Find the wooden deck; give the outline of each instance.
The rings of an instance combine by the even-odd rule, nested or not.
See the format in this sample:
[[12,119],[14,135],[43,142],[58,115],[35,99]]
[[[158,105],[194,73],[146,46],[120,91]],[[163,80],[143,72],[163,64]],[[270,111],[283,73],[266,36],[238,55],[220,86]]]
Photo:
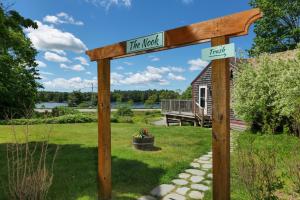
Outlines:
[[205,116],[202,108],[201,108],[191,100],[185,100],[170,99],[166,100],[162,100],[161,103],[161,107],[162,115],[163,113],[166,117],[166,122],[167,126],[168,126],[175,123],[180,125],[181,126],[184,122],[188,122],[193,124],[195,126],[211,126],[211,120],[209,116]]

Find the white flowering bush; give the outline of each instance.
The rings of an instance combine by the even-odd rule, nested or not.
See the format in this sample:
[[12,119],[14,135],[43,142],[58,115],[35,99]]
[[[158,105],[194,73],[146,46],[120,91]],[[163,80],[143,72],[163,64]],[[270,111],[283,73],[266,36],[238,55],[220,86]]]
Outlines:
[[290,128],[297,123],[299,128],[300,120],[299,114],[300,108],[300,48],[297,48],[291,58],[285,58],[285,54],[283,53],[272,55],[265,54],[255,59],[241,64],[235,74],[234,79],[233,102],[233,107],[237,116],[242,119],[251,124],[253,128],[264,131],[269,131],[273,133],[282,131],[285,126]]

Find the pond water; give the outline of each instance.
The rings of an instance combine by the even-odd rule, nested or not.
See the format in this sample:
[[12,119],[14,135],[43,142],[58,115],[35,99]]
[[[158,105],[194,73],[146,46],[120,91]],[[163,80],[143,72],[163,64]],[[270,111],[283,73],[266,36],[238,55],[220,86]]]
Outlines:
[[34,106],[37,108],[52,108],[60,106],[68,106],[68,104],[66,103],[52,102],[41,102],[43,103],[39,103]]
[[[68,106],[68,104],[66,103],[50,102],[44,102],[36,104],[36,108],[46,108],[51,109],[58,106]],[[136,109],[140,109],[147,108],[143,103],[134,103],[132,107],[132,108]],[[115,102],[111,102],[111,108],[115,108],[117,107],[117,103]],[[158,103],[151,107],[157,109],[159,109],[160,108],[160,104]]]

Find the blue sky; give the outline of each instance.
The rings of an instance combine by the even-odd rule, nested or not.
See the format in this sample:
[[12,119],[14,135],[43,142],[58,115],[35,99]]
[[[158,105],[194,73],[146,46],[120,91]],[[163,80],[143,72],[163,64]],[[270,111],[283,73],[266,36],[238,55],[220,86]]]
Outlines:
[[[166,30],[250,9],[247,1],[233,0],[229,1],[219,0],[212,1],[206,0],[41,0],[20,0],[15,2],[13,8],[20,12],[24,16],[37,21],[40,29],[34,30],[24,30],[39,52],[37,58],[42,79],[45,90],[56,91],[69,91],[80,89],[84,91],[91,91],[91,85],[97,82],[96,74],[97,70],[95,62],[90,62],[84,52],[86,50]],[[201,48],[209,47],[209,43],[186,47],[127,58],[113,60],[111,64],[111,89],[131,90],[162,89],[184,90],[189,86],[191,81],[196,77],[207,63],[200,59]],[[230,39],[235,43],[238,50],[250,49],[254,35],[252,26],[249,35],[243,37]]]

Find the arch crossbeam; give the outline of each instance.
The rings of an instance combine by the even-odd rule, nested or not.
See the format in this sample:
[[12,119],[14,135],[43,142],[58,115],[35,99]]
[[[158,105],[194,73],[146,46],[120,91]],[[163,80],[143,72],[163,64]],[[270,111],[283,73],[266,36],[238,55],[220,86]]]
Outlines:
[[262,14],[259,9],[253,9],[246,11],[210,20],[181,27],[170,30],[165,31],[165,46],[157,49],[128,54],[126,52],[126,41],[124,41],[114,44],[86,51],[86,54],[90,57],[91,61],[94,61],[107,58],[113,59],[117,58],[126,57],[168,49],[191,45],[199,43],[208,42],[212,38],[223,36],[227,36],[232,37],[240,36],[248,34],[248,29],[251,24],[258,19],[262,17]]

